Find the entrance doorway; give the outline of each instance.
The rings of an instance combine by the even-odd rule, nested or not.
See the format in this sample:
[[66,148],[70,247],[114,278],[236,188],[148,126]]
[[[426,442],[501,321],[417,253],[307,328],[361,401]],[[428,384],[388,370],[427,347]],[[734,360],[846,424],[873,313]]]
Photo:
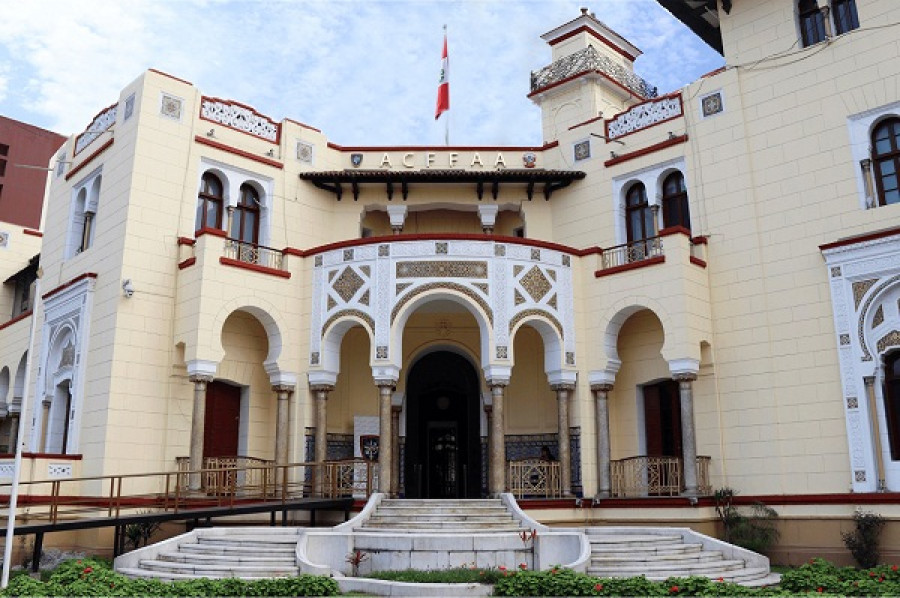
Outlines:
[[238,455],[238,449],[240,414],[240,387],[216,381],[207,384],[203,453],[204,460],[209,457],[233,457]]
[[404,472],[406,498],[477,498],[481,496],[481,457],[479,377],[474,367],[463,356],[447,351],[440,351],[425,356],[414,365],[407,380],[406,438]]

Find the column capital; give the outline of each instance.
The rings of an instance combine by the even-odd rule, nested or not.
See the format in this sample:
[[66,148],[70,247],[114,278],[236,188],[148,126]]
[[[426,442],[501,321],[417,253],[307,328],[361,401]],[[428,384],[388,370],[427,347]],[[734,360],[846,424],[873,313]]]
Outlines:
[[393,414],[398,414],[402,412],[402,406],[396,405],[392,405],[391,409]]
[[206,374],[194,374],[189,376],[189,380],[194,383],[201,383],[208,384],[214,380],[214,376]]
[[388,388],[392,390],[396,388],[397,380],[388,378],[384,378],[382,379],[375,379],[375,384],[379,389]]
[[44,397],[41,401],[41,405],[44,407],[50,407],[52,403],[53,398],[52,394]]
[[327,394],[328,393],[334,390],[334,386],[326,384],[309,384],[310,391],[318,393],[319,392],[323,392]]
[[506,387],[509,383],[509,379],[505,379],[499,378],[501,379],[490,379],[486,380],[487,386],[492,389],[496,387]]
[[690,372],[682,372],[672,375],[673,379],[679,382],[691,382],[697,380],[698,377],[696,373]]
[[277,393],[282,394],[280,393],[285,393],[289,395],[293,394],[295,390],[295,385],[290,384],[272,384],[272,390]]
[[551,385],[551,389],[557,392],[562,391],[566,391],[570,392],[575,390],[576,385],[573,383],[559,383]]
[[186,366],[189,378],[192,378],[196,376],[209,376],[211,380],[215,376],[219,362],[209,360],[195,359],[186,362]]
[[610,383],[595,383],[591,384],[590,388],[592,392],[602,392],[607,393],[613,390],[614,385]]
[[699,371],[700,362],[698,359],[690,358],[681,358],[677,359],[668,360],[669,369],[674,379],[679,379],[678,377],[685,374],[692,375],[695,380]]

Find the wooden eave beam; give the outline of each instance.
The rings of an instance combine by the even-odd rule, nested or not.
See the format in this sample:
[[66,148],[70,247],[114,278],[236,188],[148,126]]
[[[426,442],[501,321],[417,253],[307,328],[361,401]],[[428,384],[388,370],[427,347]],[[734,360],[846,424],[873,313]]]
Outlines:
[[[721,31],[717,28],[709,24],[696,10],[691,8],[685,0],[657,0],[657,2],[665,8],[674,16],[687,26],[699,37],[706,43],[720,54],[724,54],[721,36]],[[723,0],[723,7],[726,11],[730,10],[730,2]],[[700,10],[704,10],[702,6]]]

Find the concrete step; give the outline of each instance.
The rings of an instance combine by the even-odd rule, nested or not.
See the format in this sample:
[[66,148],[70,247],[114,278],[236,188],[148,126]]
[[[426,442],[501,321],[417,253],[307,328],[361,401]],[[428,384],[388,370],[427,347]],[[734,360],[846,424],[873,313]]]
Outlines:
[[299,541],[299,535],[289,536],[286,535],[270,537],[262,536],[240,535],[242,536],[201,536],[197,538],[198,543],[212,545],[226,545],[250,547],[259,546],[296,545]]
[[678,567],[682,563],[688,564],[692,563],[718,561],[723,559],[722,551],[699,551],[697,552],[681,553],[647,556],[639,558],[623,554],[613,556],[602,554],[600,556],[592,554],[591,565],[601,567],[616,567],[633,565],[637,563],[658,564],[667,564]]
[[745,568],[745,562],[737,560],[720,560],[711,562],[682,563],[676,565],[656,563],[633,563],[629,565],[610,567],[590,567],[589,570],[602,577],[631,577],[643,575],[656,578],[664,578],[678,576],[704,575],[710,577],[724,576],[728,571],[736,571]]
[[245,554],[237,553],[225,555],[170,551],[157,554],[157,560],[176,562],[200,564],[243,565],[266,566],[271,565],[280,566],[296,566],[296,555],[291,553],[262,556],[254,554]]
[[692,543],[690,544],[679,544],[665,545],[656,547],[634,548],[625,548],[621,547],[609,548],[608,545],[592,545],[592,556],[620,556],[632,558],[638,560],[645,558],[657,556],[669,555],[690,554],[697,553],[702,551],[702,544],[698,543]]
[[405,517],[428,516],[442,515],[453,516],[479,516],[484,517],[508,515],[509,511],[503,508],[468,508],[464,507],[456,508],[446,508],[402,507],[379,508],[375,510],[376,514],[384,516],[400,516]]
[[228,565],[206,564],[183,563],[155,560],[142,560],[139,567],[143,570],[156,571],[169,573],[193,575],[199,577],[224,576],[242,577],[246,576],[269,577],[297,576],[299,569],[295,566],[264,566],[244,565],[238,566]]
[[441,528],[428,526],[416,528],[412,527],[410,523],[406,523],[402,527],[385,525],[372,527],[362,526],[356,531],[363,532],[395,534],[421,534],[425,532],[436,534],[495,534],[504,532],[519,534],[524,528],[512,526],[500,526],[489,528],[481,528],[449,527]]
[[[236,544],[232,545],[217,543],[183,543],[179,545],[178,550],[186,553],[209,554],[227,555],[232,554],[240,555],[249,553],[246,546]],[[296,543],[290,544],[278,545],[273,547],[261,546],[255,546],[251,549],[253,554],[262,556],[269,555],[273,556],[282,555],[294,555],[296,551]]]
[[475,524],[490,523],[500,521],[515,521],[515,518],[510,514],[505,512],[500,514],[492,515],[448,514],[431,514],[415,516],[401,515],[403,516],[390,516],[377,511],[368,521],[386,522],[409,521],[409,520],[421,522],[463,522]]
[[400,505],[409,506],[488,506],[493,505],[504,506],[502,500],[498,499],[384,499],[379,503],[379,507],[384,506]]
[[638,547],[647,547],[649,548],[683,543],[681,535],[640,535],[623,534],[619,535],[587,535],[592,547],[607,547],[611,549],[616,549]]
[[[137,578],[156,579],[162,581],[180,581],[196,579],[201,575],[158,571],[139,568],[121,568],[116,571],[130,578]],[[211,578],[238,578],[246,580],[263,579],[269,578],[269,576],[249,575],[240,575],[228,574],[227,572],[221,574],[215,573],[201,576]]]

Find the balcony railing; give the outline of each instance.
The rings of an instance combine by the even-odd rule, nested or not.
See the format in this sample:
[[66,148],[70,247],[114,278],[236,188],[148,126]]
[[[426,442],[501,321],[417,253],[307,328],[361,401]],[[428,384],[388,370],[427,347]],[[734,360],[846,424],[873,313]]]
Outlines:
[[606,269],[630,264],[663,255],[663,245],[661,237],[653,237],[636,241],[604,249],[601,256],[602,260],[602,269]]
[[[611,497],[679,496],[683,491],[682,459],[677,457],[659,457],[637,456],[611,462]],[[712,492],[709,480],[709,466],[711,458],[707,456],[697,456],[696,461],[698,488],[701,495],[708,495]]]
[[561,497],[560,462],[537,459],[524,459],[520,460],[509,461],[507,465],[507,485],[509,492],[518,498],[529,497]]
[[260,245],[229,238],[225,240],[224,257],[246,263],[264,267],[276,270],[284,270],[284,251]]
[[363,459],[349,459],[338,461],[325,461],[323,470],[324,474],[323,495],[328,498],[344,497],[346,496],[367,497],[371,495],[377,483],[377,462]]
[[644,98],[652,98],[657,96],[657,88],[652,85],[637,75],[603,55],[591,45],[584,49],[562,58],[531,74],[531,91],[533,92],[578,74],[591,71],[600,71],[638,95]]

